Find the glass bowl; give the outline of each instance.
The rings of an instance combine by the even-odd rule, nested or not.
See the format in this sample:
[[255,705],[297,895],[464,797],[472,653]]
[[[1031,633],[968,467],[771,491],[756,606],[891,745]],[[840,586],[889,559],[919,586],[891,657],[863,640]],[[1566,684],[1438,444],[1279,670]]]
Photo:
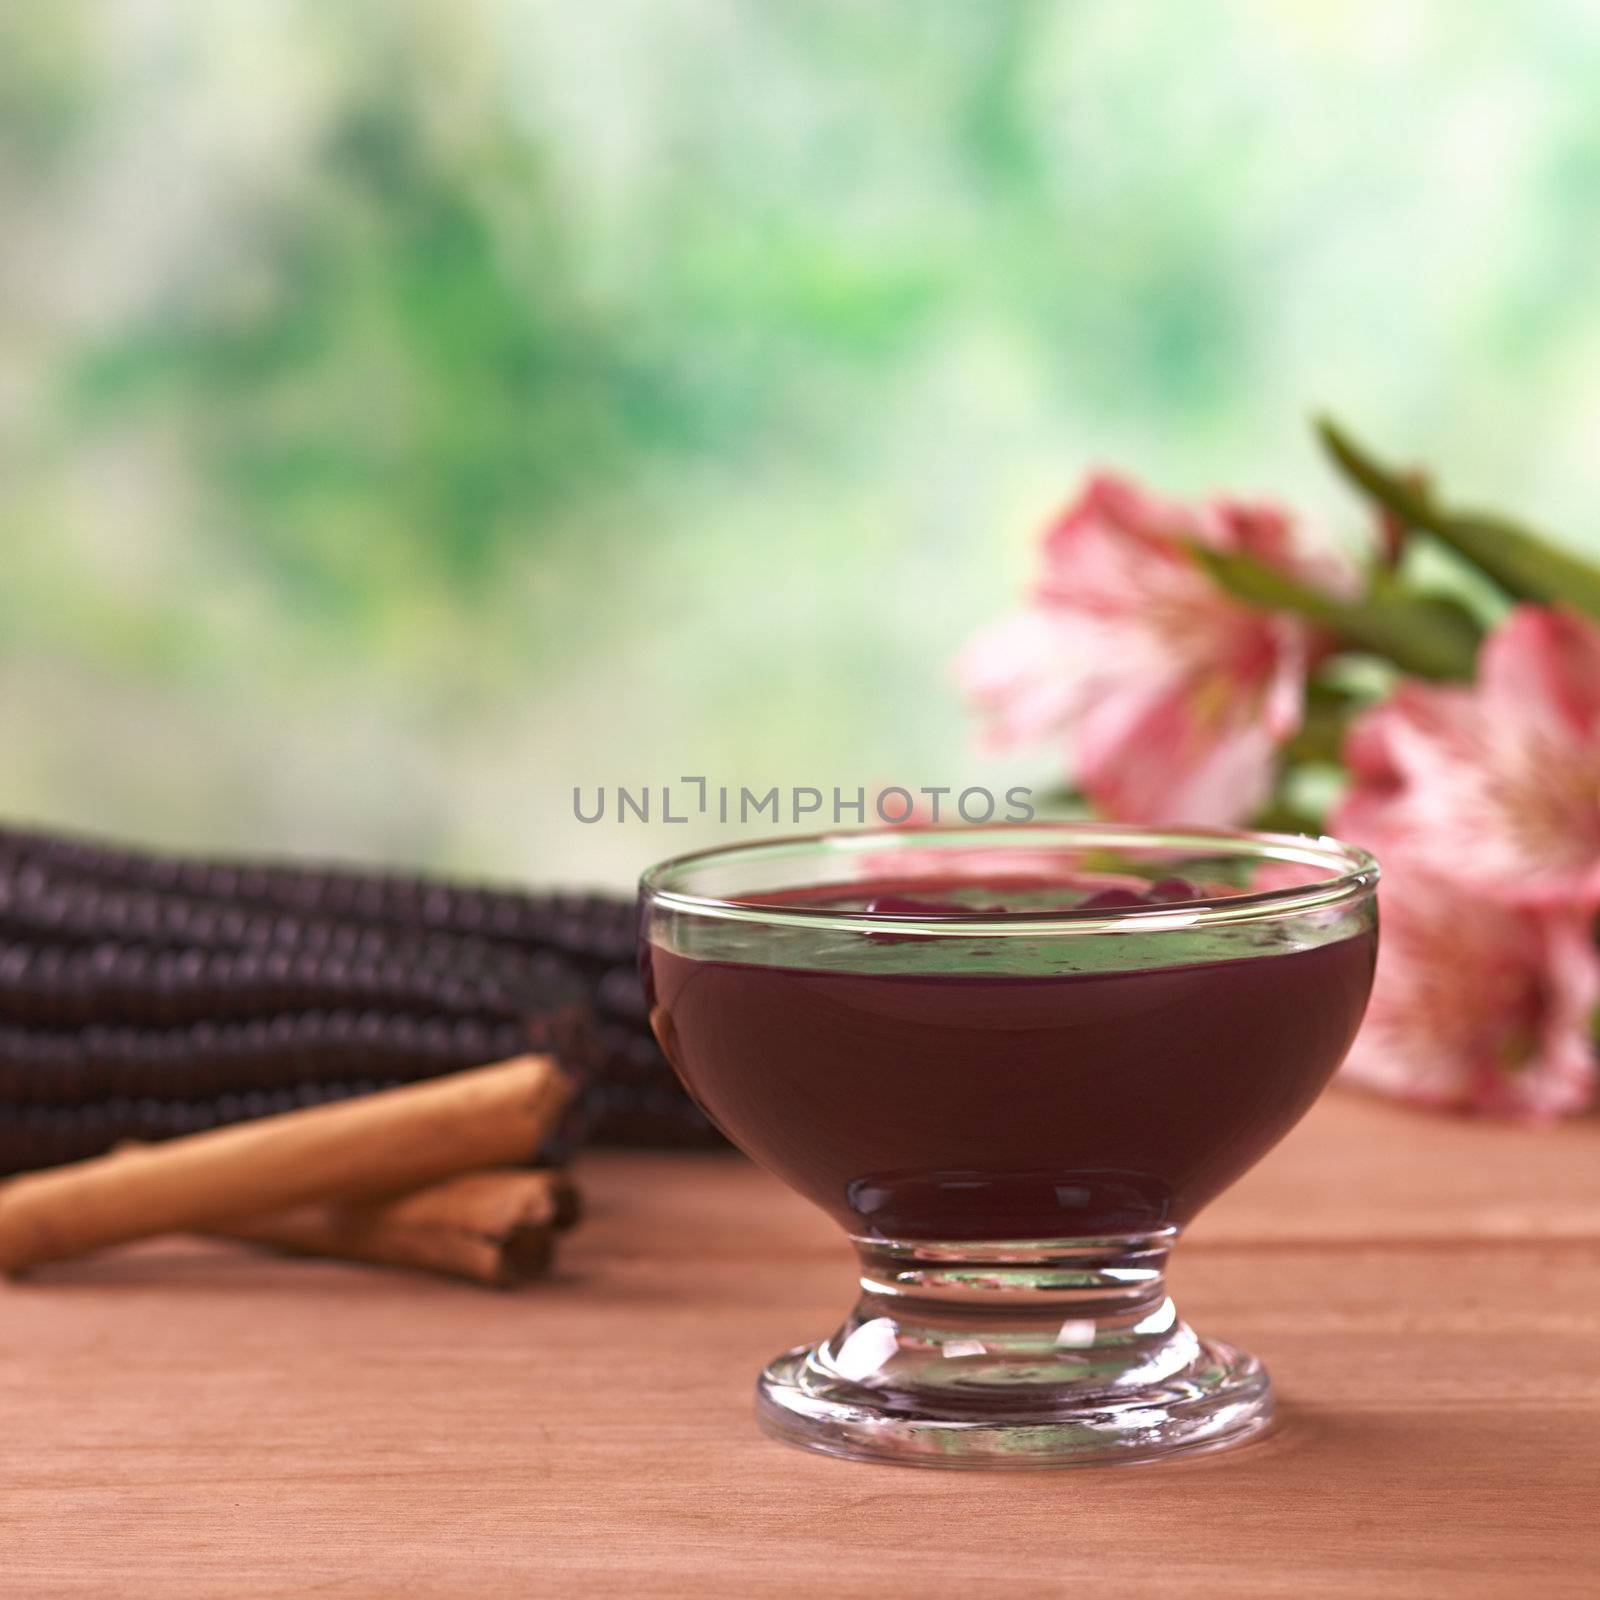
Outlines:
[[641,880],[641,959],[654,1030],[686,1089],[733,1143],[837,1220],[860,1256],[860,1298],[835,1334],[776,1357],[758,1380],[758,1418],[777,1437],[836,1455],[939,1466],[1011,1467],[1154,1458],[1244,1441],[1267,1426],[1274,1402],[1266,1370],[1248,1353],[1196,1334],[1177,1316],[1164,1284],[1167,1255],[1183,1227],[1298,1122],[1340,1063],[1363,1016],[1376,952],[1376,863],[1336,840],[1214,830],[1156,831],[1090,823],[849,831],[706,850],[659,864]]

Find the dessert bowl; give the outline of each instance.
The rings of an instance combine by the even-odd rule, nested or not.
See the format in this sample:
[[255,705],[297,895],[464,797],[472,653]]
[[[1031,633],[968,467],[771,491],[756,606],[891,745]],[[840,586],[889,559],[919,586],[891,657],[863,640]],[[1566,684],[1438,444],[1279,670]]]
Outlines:
[[679,857],[647,871],[641,883],[641,960],[655,1033],[688,1091],[734,1144],[834,1217],[860,1256],[860,1298],[835,1334],[776,1357],[757,1382],[758,1418],[771,1434],[833,1455],[951,1467],[1013,1467],[1147,1459],[1237,1443],[1262,1431],[1273,1413],[1269,1375],[1251,1354],[1194,1333],[1177,1315],[1165,1286],[1166,1257],[1185,1225],[1297,1123],[1337,1068],[1362,1019],[1376,954],[1376,863],[1335,840],[1208,830],[1162,831],[1077,823],[854,831],[739,845]]

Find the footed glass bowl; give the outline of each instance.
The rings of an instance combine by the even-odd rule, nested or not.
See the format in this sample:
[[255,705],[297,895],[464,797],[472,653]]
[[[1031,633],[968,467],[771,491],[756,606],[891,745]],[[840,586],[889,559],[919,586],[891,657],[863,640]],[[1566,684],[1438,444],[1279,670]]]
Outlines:
[[1376,953],[1375,862],[1337,841],[1218,831],[1157,832],[1084,823],[944,830],[890,829],[813,836],[701,852],[657,865],[641,882],[641,957],[656,1035],[690,1093],[735,1144],[840,1222],[860,1255],[860,1298],[836,1333],[778,1356],[758,1380],[758,1418],[781,1439],[838,1455],[945,1467],[1016,1467],[1149,1459],[1244,1441],[1268,1425],[1273,1405],[1268,1373],[1251,1354],[1196,1334],[1178,1317],[1164,1285],[1167,1256],[1184,1225],[1298,1122],[1342,1060],[1364,1012]]

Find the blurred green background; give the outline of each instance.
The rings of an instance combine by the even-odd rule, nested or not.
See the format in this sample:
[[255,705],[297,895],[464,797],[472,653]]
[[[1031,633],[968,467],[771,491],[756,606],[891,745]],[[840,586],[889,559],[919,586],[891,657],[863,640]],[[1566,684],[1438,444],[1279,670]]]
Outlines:
[[1386,450],[1433,460],[1453,489],[1511,504],[1574,540],[1600,533],[1600,6],[1474,3],[1128,5],[1125,0],[590,0],[542,4],[495,0],[36,0],[0,10],[0,734],[4,812],[175,844],[348,853],[540,879],[617,883],[708,829],[574,822],[571,789],[706,774],[714,784],[1049,783],[1055,758],[981,762],[947,672],[951,651],[1017,594],[1038,521],[1092,464],[1119,463],[1173,493],[1224,487],[1279,495],[1346,533],[1355,515],[1313,453],[1305,417],[1329,406]]

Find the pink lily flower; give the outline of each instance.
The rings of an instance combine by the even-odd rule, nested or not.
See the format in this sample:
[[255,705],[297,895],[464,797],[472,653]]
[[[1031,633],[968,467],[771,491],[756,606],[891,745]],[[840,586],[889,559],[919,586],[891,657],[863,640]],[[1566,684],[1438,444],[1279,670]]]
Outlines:
[[1343,1080],[1419,1104],[1542,1121],[1592,1107],[1596,1094],[1596,1060],[1589,1022],[1600,995],[1600,967],[1589,916],[1574,908],[1516,906],[1484,897],[1417,870],[1412,862],[1390,856],[1380,892],[1383,924],[1374,992],[1365,1022],[1342,1071]]
[[1528,605],[1515,609],[1483,645],[1477,682],[1466,688],[1409,683],[1355,722],[1344,748],[1352,786],[1333,817],[1334,831],[1387,856],[1401,852],[1428,872],[1497,896],[1527,903],[1600,905],[1600,627],[1566,612]]
[[1277,750],[1302,724],[1305,677],[1322,641],[1300,619],[1257,611],[1224,594],[1192,559],[1183,541],[1198,541],[1219,551],[1240,552],[1329,588],[1338,587],[1330,567],[1315,565],[1296,552],[1288,519],[1280,510],[1219,499],[1197,507],[1161,503],[1123,479],[1098,475],[1049,528],[1042,546],[1042,570],[1026,609],[983,630],[957,659],[957,677],[987,723],[985,744],[1002,750],[1049,736],[1065,741],[1072,777],[1102,815],[1131,822],[1225,824],[1248,818],[1270,795]]

